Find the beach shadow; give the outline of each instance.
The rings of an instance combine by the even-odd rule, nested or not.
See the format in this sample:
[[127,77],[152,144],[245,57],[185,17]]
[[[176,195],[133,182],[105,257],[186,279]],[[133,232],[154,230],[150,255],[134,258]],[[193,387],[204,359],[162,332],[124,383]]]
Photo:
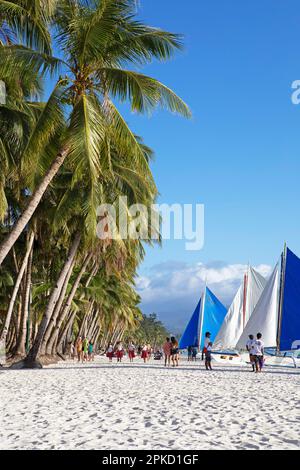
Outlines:
[[[120,364],[114,363],[101,364],[97,363],[91,364],[83,364],[79,365],[75,363],[71,365],[68,361],[67,367],[56,365],[51,365],[44,367],[41,369],[21,369],[17,372],[23,372],[36,370],[37,372],[58,371],[78,370],[121,369],[151,369],[156,370],[171,371],[175,373],[179,370],[181,371],[197,373],[199,372],[216,373],[220,372],[235,373],[243,373],[255,376],[260,376],[260,374],[254,374],[250,368],[246,367],[235,366],[221,367],[217,366],[211,371],[206,371],[203,364],[199,364],[192,366],[166,367],[158,364],[147,364],[145,365],[141,363],[132,364],[124,362]],[[300,370],[291,368],[287,370],[276,370],[276,366],[266,366],[261,375],[300,375]],[[0,374],[11,371],[12,372],[16,371],[5,367],[0,369]]]

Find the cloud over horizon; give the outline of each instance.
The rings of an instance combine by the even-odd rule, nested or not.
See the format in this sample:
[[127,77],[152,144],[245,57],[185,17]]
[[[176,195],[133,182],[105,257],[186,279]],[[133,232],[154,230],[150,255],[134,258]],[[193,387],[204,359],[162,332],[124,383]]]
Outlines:
[[[241,264],[228,264],[221,262],[217,262],[189,264],[182,262],[170,261],[153,266],[144,274],[139,276],[136,282],[138,292],[142,299],[142,309],[144,313],[148,314],[153,312],[157,313],[160,320],[164,322],[166,326],[174,332],[182,331],[196,306],[206,282],[209,287],[225,306],[229,307],[243,279],[244,274],[247,269],[247,265]],[[253,267],[264,277],[268,277],[272,270],[272,266],[261,264]]]

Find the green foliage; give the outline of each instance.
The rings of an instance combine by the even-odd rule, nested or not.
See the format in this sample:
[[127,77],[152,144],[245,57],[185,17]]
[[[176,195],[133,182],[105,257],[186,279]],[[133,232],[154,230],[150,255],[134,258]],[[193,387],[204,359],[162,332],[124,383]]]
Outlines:
[[[153,152],[130,128],[118,109],[119,102],[127,102],[134,112],[149,113],[160,107],[189,118],[191,113],[187,105],[171,89],[154,78],[136,71],[136,65],[140,67],[154,60],[165,61],[182,48],[182,36],[146,25],[136,20],[136,5],[134,0],[0,0],[0,78],[6,83],[7,101],[0,109],[0,248],[10,239],[11,231],[32,203],[31,195],[39,197],[39,203],[19,232],[19,238],[4,261],[0,275],[0,287],[6,294],[1,296],[1,307],[7,310],[12,290],[11,279],[15,279],[25,254],[27,230],[34,231],[35,237],[31,278],[31,314],[34,323],[39,324],[66,260],[76,232],[81,232],[81,241],[65,291],[60,314],[73,287],[77,286],[70,302],[70,315],[63,319],[61,327],[68,334],[68,317],[76,334],[83,328],[88,314],[88,323],[93,324],[101,341],[117,337],[125,332],[134,332],[134,340],[139,343],[161,344],[168,332],[154,314],[143,317],[139,307],[140,299],[135,290],[134,281],[138,267],[144,256],[144,240],[123,240],[117,232],[116,239],[100,240],[96,237],[96,210],[100,203],[118,203],[119,196],[127,196],[129,205],[142,202],[149,213],[159,194],[150,168]],[[43,83],[50,75],[56,80],[56,84],[46,103],[42,99]],[[24,299],[24,278],[16,302],[12,325],[17,328],[17,308]],[[63,155],[65,159],[51,182],[47,182],[47,173]],[[87,257],[89,261],[77,284],[76,280]],[[39,186],[46,180],[47,190],[39,196]],[[59,58],[52,55],[53,43],[60,51]],[[129,210],[121,203],[120,212]],[[1,314],[0,329],[5,316]],[[147,220],[141,220],[142,229]]]
[[153,313],[149,315],[143,315],[142,319],[137,328],[134,332],[127,332],[125,338],[126,341],[133,341],[135,344],[143,346],[145,344],[150,344],[153,348],[162,346],[169,334],[166,328],[161,321],[157,320],[157,314]]

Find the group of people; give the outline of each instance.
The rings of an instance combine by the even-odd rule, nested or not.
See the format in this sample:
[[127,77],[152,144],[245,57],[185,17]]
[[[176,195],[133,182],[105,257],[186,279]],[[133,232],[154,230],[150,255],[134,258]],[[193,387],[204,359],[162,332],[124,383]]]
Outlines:
[[[205,335],[204,344],[201,357],[202,361],[205,360],[205,366],[206,370],[212,370],[212,364],[211,366],[212,358],[212,350],[213,344],[211,340],[211,333],[206,331]],[[187,347],[188,355],[188,362],[191,362],[196,361],[198,353],[198,346],[196,345],[191,345]]]
[[[249,353],[250,361],[252,368],[253,372],[257,373],[261,372],[264,364],[264,345],[261,332],[257,334],[255,339],[253,334],[249,335],[249,339],[246,345],[246,348]],[[205,360],[205,364],[206,370],[212,370],[212,354],[213,344],[211,340],[211,332],[206,332],[205,336],[204,345],[202,351],[202,361]],[[198,350],[196,346],[188,346],[188,361],[192,361],[196,360]]]
[[[128,343],[127,351],[128,357],[131,363],[137,355],[141,357],[145,364],[150,359],[153,352],[152,348],[151,348],[150,344],[145,344],[144,346],[140,346],[136,347],[132,341]],[[106,351],[106,355],[109,359],[109,362],[112,362],[115,356],[118,362],[122,362],[123,357],[126,353],[126,349],[121,341],[118,341],[115,347],[110,343]]]
[[[250,362],[254,372],[261,372],[264,364],[264,345],[262,339],[262,334],[258,333],[255,340],[254,335],[249,335],[249,339],[246,345],[247,351],[249,352]],[[164,357],[164,363],[165,367],[169,366],[178,367],[180,354],[178,341],[173,335],[171,338],[167,337],[162,349]],[[134,343],[130,341],[127,347],[127,352],[130,362],[133,362],[135,357],[139,356],[146,364],[153,354],[153,350],[149,344],[145,344],[141,346],[136,347]],[[87,361],[93,360],[93,344],[86,338],[79,337],[76,343],[76,347],[78,360]],[[205,366],[206,370],[212,370],[212,351],[213,345],[210,332],[206,332],[202,352],[201,359],[205,361]],[[126,352],[122,342],[118,341],[115,347],[110,343],[105,353],[108,358],[111,363],[116,356],[117,362],[121,362]],[[194,345],[188,347],[188,361],[195,362],[198,354],[198,347]],[[161,358],[162,354],[160,350],[154,354],[154,358]]]
[[262,339],[262,335],[261,333],[257,333],[256,338],[255,340],[254,335],[249,335],[249,339],[246,345],[246,348],[249,353],[250,361],[250,362],[252,366],[252,370],[257,373],[261,372],[264,364],[264,344]]
[[177,367],[179,364],[179,345],[177,339],[174,337],[169,338],[167,337],[165,342],[163,346],[163,349],[165,361],[165,367],[171,365],[171,361],[173,367]]
[[87,362],[94,361],[94,347],[92,341],[88,340],[88,338],[79,336],[75,344],[71,343],[70,355],[74,360],[77,354],[78,363],[79,362]]

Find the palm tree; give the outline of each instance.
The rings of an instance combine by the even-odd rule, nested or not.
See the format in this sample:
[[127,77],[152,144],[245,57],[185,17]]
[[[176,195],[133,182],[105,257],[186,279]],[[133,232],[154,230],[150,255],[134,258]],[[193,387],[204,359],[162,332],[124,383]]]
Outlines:
[[45,110],[28,140],[26,148],[22,154],[22,161],[32,179],[39,159],[45,145],[55,132],[53,128],[60,117],[62,105],[66,103],[71,107],[69,113],[69,125],[60,149],[38,184],[33,186],[32,195],[25,210],[0,246],[0,266],[3,261],[31,218],[45,192],[67,157],[76,165],[77,170],[72,177],[74,183],[84,175],[88,175],[90,185],[89,190],[89,203],[86,208],[86,219],[92,229],[96,222],[94,209],[99,201],[98,179],[104,176],[104,170],[110,167],[110,152],[112,140],[119,153],[129,154],[125,151],[130,147],[135,162],[147,169],[144,152],[139,142],[131,131],[113,103],[114,99],[130,102],[132,111],[147,112],[160,105],[189,118],[190,112],[186,104],[167,87],[155,79],[132,70],[127,70],[127,65],[140,65],[149,62],[154,58],[166,61],[181,44],[181,40],[177,35],[146,26],[134,19],[135,5],[134,0],[98,0],[91,2],[82,2],[75,0],[62,0],[57,8],[55,17],[56,39],[64,56],[63,60],[25,47],[9,46],[0,49],[1,69],[10,70],[17,66],[20,70],[28,67],[35,71],[53,72],[60,66],[65,74],[64,79],[59,79],[48,103],[51,113]]
[[48,28],[48,24],[55,11],[58,1],[59,0],[0,0],[0,44],[11,44],[21,40],[22,42],[30,47],[43,51],[47,53],[51,53],[51,37]]

